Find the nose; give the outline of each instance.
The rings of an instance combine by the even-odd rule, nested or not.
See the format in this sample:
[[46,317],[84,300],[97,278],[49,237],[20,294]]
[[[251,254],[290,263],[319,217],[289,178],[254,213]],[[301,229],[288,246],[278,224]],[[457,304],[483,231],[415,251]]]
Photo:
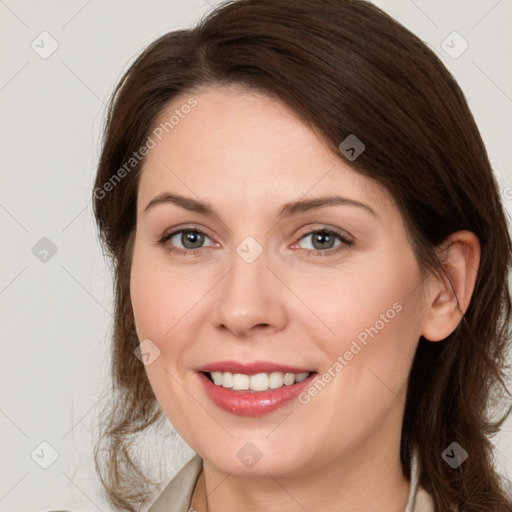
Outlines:
[[255,335],[269,335],[284,328],[287,321],[287,313],[285,305],[286,291],[282,282],[268,266],[268,260],[264,251],[255,261],[248,262],[237,253],[233,253],[232,266],[218,288],[215,304],[215,321],[218,328],[227,331],[237,338],[249,338]]

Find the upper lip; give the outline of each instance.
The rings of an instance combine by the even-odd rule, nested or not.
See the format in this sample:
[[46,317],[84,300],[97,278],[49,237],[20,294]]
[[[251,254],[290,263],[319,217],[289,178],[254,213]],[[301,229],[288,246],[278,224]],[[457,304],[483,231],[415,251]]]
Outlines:
[[212,362],[197,368],[197,372],[212,372],[216,371],[221,372],[227,372],[251,375],[261,373],[269,373],[276,372],[300,374],[301,373],[309,373],[314,370],[265,361],[244,362],[230,361],[219,361],[217,362]]

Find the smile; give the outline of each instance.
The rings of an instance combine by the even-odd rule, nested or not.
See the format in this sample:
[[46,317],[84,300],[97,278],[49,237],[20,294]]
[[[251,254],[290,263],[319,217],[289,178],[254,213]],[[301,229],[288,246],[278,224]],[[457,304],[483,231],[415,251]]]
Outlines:
[[230,361],[209,364],[197,369],[196,373],[207,396],[213,403],[225,411],[240,416],[261,416],[272,412],[286,405],[304,389],[310,384],[317,374],[316,371],[265,362],[241,363]]

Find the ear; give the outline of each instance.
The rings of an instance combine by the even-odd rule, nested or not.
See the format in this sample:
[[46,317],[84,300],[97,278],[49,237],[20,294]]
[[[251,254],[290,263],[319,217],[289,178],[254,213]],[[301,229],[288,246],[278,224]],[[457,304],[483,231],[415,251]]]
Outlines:
[[474,288],[479,267],[481,250],[479,241],[474,233],[465,230],[453,233],[442,243],[438,250],[438,256],[443,265],[446,275],[441,277],[434,275],[430,276],[426,285],[426,295],[425,312],[422,325],[422,336],[431,341],[439,341],[444,339],[455,330],[467,309],[469,305]]

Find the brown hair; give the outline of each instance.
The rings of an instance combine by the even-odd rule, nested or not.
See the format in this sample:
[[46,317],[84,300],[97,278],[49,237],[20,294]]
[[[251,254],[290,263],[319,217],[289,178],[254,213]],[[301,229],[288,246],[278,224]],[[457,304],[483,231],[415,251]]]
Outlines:
[[[96,177],[93,203],[101,239],[112,261],[115,279],[115,311],[111,367],[113,380],[109,406],[103,412],[102,432],[95,449],[96,467],[112,505],[133,512],[148,495],[149,481],[131,449],[135,439],[150,426],[163,427],[163,415],[147,379],[144,367],[133,353],[138,344],[129,294],[129,281],[135,225],[138,178],[143,160],[121,175],[118,171],[146,141],[157,119],[173,98],[209,86],[240,84],[278,98],[325,138],[333,152],[343,159],[337,146],[350,134],[356,134],[367,148],[350,166],[377,181],[390,192],[401,211],[422,271],[443,272],[435,250],[450,234],[460,229],[475,232],[481,244],[481,262],[471,302],[456,330],[442,342],[431,343],[421,337],[410,374],[401,443],[401,457],[404,474],[410,479],[410,451],[416,446],[422,468],[420,483],[433,497],[437,511],[448,511],[453,503],[467,511],[512,511],[512,505],[504,490],[506,482],[495,472],[490,436],[498,431],[511,409],[504,407],[507,354],[510,337],[511,298],[508,282],[512,250],[504,208],[482,139],[460,88],[438,58],[421,40],[369,2],[360,0],[241,0],[228,2],[213,11],[193,29],[170,32],[148,46],[121,79],[112,96],[105,127],[102,152]],[[454,470],[442,459],[441,454],[455,440],[470,454],[468,460]]]

